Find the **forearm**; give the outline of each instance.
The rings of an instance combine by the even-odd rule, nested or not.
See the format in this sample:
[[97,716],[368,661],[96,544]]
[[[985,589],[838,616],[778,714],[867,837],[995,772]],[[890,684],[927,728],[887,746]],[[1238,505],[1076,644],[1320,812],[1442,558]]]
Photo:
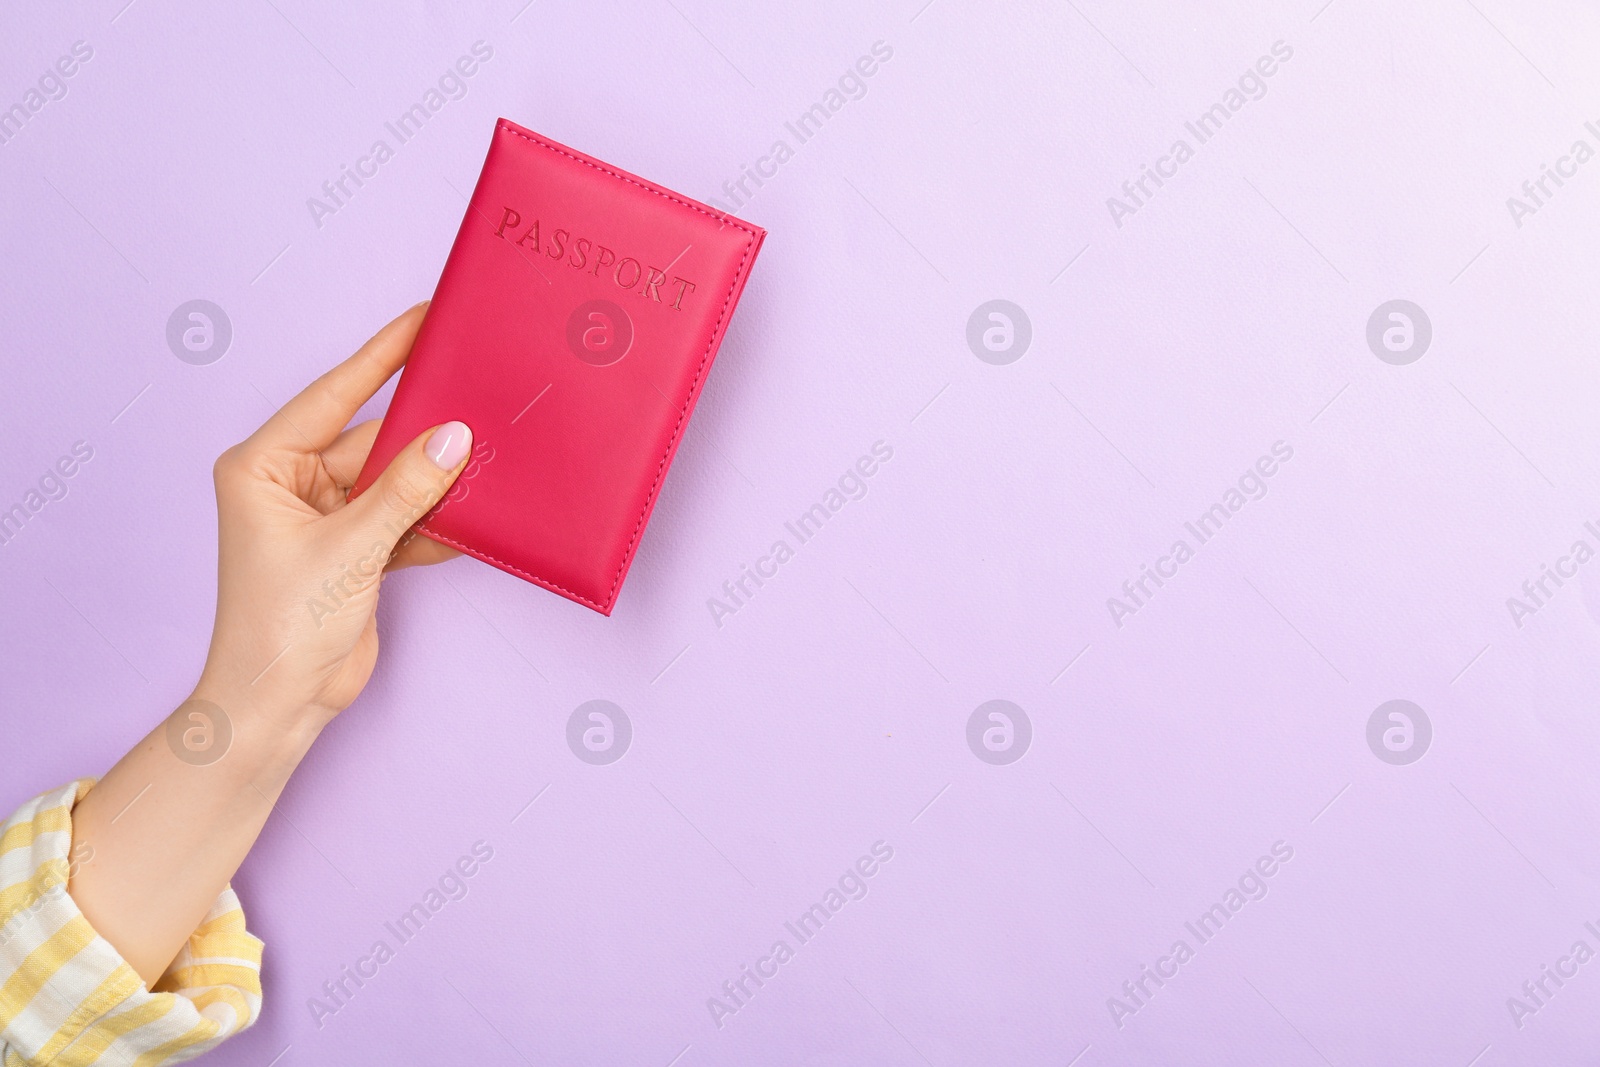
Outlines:
[[[282,789],[321,728],[310,716],[295,718],[306,725],[284,728],[290,717],[249,705],[254,694],[226,695],[199,690],[196,695],[223,707],[231,737],[221,749],[222,722],[191,718],[193,711],[217,720],[213,711],[187,701],[125,755],[78,805],[73,816],[73,846],[93,849],[72,876],[68,890],[93,928],[113,946],[148,985],[157,980],[223,890],[254,843]],[[195,750],[209,725],[212,748]],[[184,731],[193,731],[189,747],[182,742]]]

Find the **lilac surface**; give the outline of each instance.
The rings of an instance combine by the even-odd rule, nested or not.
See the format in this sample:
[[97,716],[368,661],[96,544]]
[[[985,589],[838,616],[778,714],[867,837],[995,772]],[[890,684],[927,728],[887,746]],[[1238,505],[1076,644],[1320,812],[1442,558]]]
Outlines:
[[[205,654],[215,591],[211,459],[393,314],[431,291],[498,114],[703,200],[734,206],[723,186],[783,138],[794,151],[738,212],[772,232],[611,620],[468,559],[391,581],[379,614],[386,650],[369,690],[323,735],[235,883],[267,948],[264,1017],[210,1063],[778,1064],[1571,1063],[1600,1050],[1600,962],[1588,962],[1526,1015],[1507,1005],[1580,940],[1600,950],[1596,817],[1597,561],[1518,620],[1506,602],[1600,523],[1595,326],[1599,162],[1588,162],[1519,220],[1506,201],[1593,131],[1600,15],[1578,2],[1075,4],[644,3],[350,4],[111,2],[10,6],[0,16],[0,106],[10,106],[80,39],[94,54],[0,151],[1,509],[20,502],[76,440],[95,454],[0,552],[4,805],[105,766],[187,693]],[[235,335],[223,359],[193,367],[168,350],[167,316],[195,297],[225,308]],[[592,698],[624,707],[635,736],[620,762],[592,767],[567,747],[567,717]],[[968,315],[994,297],[1025,308],[1034,338],[1020,361],[990,366],[967,347]],[[1368,315],[1397,297],[1426,309],[1434,338],[1420,361],[1390,366],[1367,347]],[[1368,716],[1392,698],[1425,708],[1434,736],[1421,761],[1391,766],[1367,747]],[[1034,733],[1022,760],[990,766],[967,747],[968,716],[997,697],[1024,708]],[[878,840],[895,853],[805,945],[785,929]],[[1294,456],[1203,546],[1184,530],[1280,440]],[[480,40],[494,56],[403,146],[385,129]],[[894,456],[804,545],[784,531],[879,440]],[[403,946],[386,928],[480,840],[494,856]],[[803,145],[787,128],[878,40],[894,55]],[[1185,129],[1281,40],[1293,54],[1203,146]],[[1279,841],[1294,853],[1206,944],[1186,930]],[[719,1027],[706,1003],[782,938],[795,955]],[[707,602],[781,538],[795,556],[719,626]],[[316,219],[306,202],[384,137],[396,151],[338,212]],[[1195,155],[1118,225],[1106,202],[1182,137]],[[1107,604],[1182,537],[1195,554],[1119,626]],[[395,956],[331,1015],[311,1002],[383,939]],[[1141,1007],[1122,990],[1182,938],[1194,953]]]

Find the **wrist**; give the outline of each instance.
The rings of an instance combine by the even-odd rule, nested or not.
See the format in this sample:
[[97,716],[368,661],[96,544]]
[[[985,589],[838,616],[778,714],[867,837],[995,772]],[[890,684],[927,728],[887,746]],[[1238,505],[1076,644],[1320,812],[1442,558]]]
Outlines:
[[225,765],[253,779],[258,777],[279,788],[305,755],[331,717],[320,708],[259,686],[220,684],[203,674],[189,698],[169,716],[166,731],[168,745],[181,761],[199,766]]

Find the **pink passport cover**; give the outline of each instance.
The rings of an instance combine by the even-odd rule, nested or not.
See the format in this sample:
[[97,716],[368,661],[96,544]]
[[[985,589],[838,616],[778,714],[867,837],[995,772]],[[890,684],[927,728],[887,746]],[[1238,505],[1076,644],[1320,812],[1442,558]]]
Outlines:
[[416,526],[419,532],[609,616],[764,235],[761,229],[501,119],[428,313],[353,495],[363,491],[401,448],[431,426],[453,420],[465,421],[474,432],[474,458],[448,497]]

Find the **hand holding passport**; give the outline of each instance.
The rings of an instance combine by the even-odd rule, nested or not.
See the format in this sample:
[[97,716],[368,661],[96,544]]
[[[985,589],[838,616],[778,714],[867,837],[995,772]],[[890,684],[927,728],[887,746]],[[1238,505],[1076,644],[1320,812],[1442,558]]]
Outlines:
[[477,447],[494,460],[480,463],[468,492],[443,502],[416,525],[420,533],[609,616],[667,472],[763,239],[764,230],[501,120],[419,335],[352,497],[367,489],[398,451],[430,426],[458,419],[471,427]]

